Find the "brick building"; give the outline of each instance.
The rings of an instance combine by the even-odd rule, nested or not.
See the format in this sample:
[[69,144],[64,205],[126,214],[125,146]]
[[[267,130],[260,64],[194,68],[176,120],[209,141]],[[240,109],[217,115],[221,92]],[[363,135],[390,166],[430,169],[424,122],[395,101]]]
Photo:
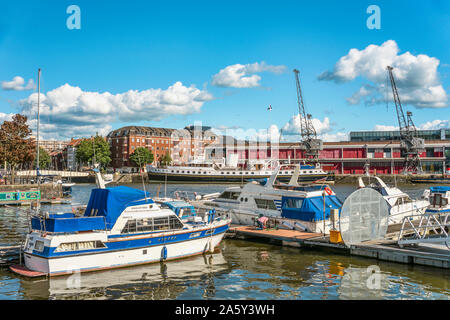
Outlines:
[[163,156],[168,153],[171,157],[174,164],[184,164],[195,159],[202,159],[205,146],[216,140],[216,136],[210,132],[209,127],[204,127],[190,126],[180,130],[165,128],[161,128],[138,126],[128,126],[114,130],[107,135],[107,140],[110,144],[111,156],[112,161],[111,166],[116,169],[119,168],[132,168],[135,166],[129,158],[136,148],[140,147],[144,147],[151,151],[154,157],[154,165],[157,165]]

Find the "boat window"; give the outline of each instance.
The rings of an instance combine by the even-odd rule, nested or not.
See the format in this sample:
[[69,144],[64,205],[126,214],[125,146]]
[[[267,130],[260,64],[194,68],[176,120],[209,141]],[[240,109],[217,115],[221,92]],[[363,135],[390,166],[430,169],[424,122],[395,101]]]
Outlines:
[[446,206],[448,203],[448,199],[443,198],[441,194],[436,194],[430,198],[430,201],[433,206]]
[[34,249],[35,250],[39,252],[42,252],[44,248],[44,242],[42,241],[36,240],[35,246]]
[[288,198],[285,203],[284,206],[284,207],[291,208],[300,208],[302,207],[303,199],[299,198]]
[[128,220],[126,224],[122,230],[121,233],[132,233],[136,232],[136,220],[134,219],[130,220]]
[[240,192],[236,192],[224,191],[219,197],[219,198],[224,199],[230,199],[237,200],[240,194]]
[[105,248],[106,246],[103,242],[96,240],[98,241],[88,241],[78,242],[62,243],[54,250],[57,252],[75,251],[82,250],[87,250],[99,248]]
[[[169,220],[170,228],[171,230],[182,229],[183,227],[183,223],[175,216],[169,216]],[[190,208],[185,208],[189,211],[185,211],[190,213]]]
[[412,199],[408,197],[404,197],[403,199],[403,203],[411,203],[412,201]]
[[190,207],[187,207],[183,208],[179,211],[182,212],[181,218],[184,218],[192,215],[192,209]]
[[273,200],[259,199],[255,199],[256,204],[258,208],[263,209],[277,210],[276,205],[275,205]]

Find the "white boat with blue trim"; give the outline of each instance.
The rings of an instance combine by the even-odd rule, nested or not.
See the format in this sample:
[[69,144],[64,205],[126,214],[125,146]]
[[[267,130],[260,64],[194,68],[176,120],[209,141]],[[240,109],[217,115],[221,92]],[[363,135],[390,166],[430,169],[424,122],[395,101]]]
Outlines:
[[328,184],[322,184],[298,185],[298,177],[302,168],[296,164],[288,184],[279,183],[278,174],[283,171],[281,166],[277,167],[271,177],[264,183],[251,182],[239,187],[231,187],[226,189],[216,198],[211,201],[191,201],[195,206],[205,208],[217,208],[225,211],[231,216],[233,224],[246,225],[254,225],[256,220],[262,216],[273,218],[280,224],[285,224],[289,228],[321,233],[328,233],[333,224],[330,220],[331,209],[340,210],[342,203]]
[[211,252],[219,245],[232,220],[225,216],[215,216],[215,211],[211,211],[203,218],[182,220],[173,210],[162,208],[150,198],[148,192],[123,186],[118,187],[93,189],[86,210],[82,216],[77,216],[73,213],[36,215],[31,218],[31,232],[27,235],[24,247],[24,266],[10,266],[11,270],[25,276],[56,276],[79,272],[95,271],[176,259]]

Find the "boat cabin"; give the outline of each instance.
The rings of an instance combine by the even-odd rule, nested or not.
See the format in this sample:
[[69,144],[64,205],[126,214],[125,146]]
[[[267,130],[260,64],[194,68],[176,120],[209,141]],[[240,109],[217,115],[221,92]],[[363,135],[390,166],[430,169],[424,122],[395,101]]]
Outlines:
[[425,197],[428,197],[430,204],[426,212],[446,212],[450,211],[450,186],[435,186],[437,187],[432,187],[424,192]]

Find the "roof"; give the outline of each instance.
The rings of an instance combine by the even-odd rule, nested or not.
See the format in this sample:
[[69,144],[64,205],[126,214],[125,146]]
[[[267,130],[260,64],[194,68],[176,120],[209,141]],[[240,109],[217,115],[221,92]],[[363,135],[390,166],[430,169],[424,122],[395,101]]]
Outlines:
[[[84,216],[91,216],[93,212],[97,216],[104,216],[106,221],[107,228],[111,229],[120,215],[127,207],[149,203],[154,203],[153,200],[149,199],[149,193],[142,190],[132,188],[124,186],[117,186],[119,187],[114,187],[102,189],[93,189],[87,206],[85,211]],[[145,201],[145,196],[147,196],[147,201]]]
[[166,137],[171,136],[172,132],[176,130],[175,129],[165,128],[147,127],[143,126],[127,126],[112,131],[106,136],[111,138],[116,137],[127,136],[131,134],[135,135],[156,136],[161,136]]
[[172,208],[187,207],[192,207],[192,205],[184,201],[180,200],[176,201],[168,201],[163,203],[165,204]]
[[430,187],[430,191],[433,192],[445,192],[450,191],[450,186],[432,186],[434,187]]

